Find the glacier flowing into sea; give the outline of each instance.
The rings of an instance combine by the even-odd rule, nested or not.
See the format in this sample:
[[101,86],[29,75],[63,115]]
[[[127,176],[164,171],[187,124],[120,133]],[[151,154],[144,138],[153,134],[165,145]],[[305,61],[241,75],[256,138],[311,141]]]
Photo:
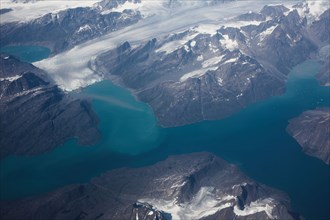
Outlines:
[[[47,71],[62,89],[66,91],[71,91],[94,83],[98,81],[102,80],[103,76],[96,73],[91,67],[96,56],[117,46],[128,40],[132,46],[138,45],[142,42],[154,38],[162,37],[172,33],[176,33],[184,31],[188,29],[194,29],[202,33],[214,31],[216,27],[226,26],[228,25],[239,26],[242,24],[233,24],[232,21],[228,24],[228,20],[238,15],[252,11],[258,12],[265,4],[269,5],[281,3],[289,8],[299,1],[280,1],[276,0],[264,1],[252,1],[238,0],[216,5],[189,5],[186,7],[179,7],[174,9],[165,7],[164,4],[142,4],[148,0],[142,0],[140,7],[133,7],[135,9],[143,11],[143,7],[154,10],[137,23],[120,30],[112,32],[96,39],[91,40],[72,49],[56,55],[48,59],[35,63],[35,65]],[[316,15],[321,10],[317,4],[313,4],[313,13]],[[121,11],[126,9],[122,6],[119,6]],[[128,10],[133,4],[127,4]],[[229,42],[228,46],[233,46],[232,42]]]

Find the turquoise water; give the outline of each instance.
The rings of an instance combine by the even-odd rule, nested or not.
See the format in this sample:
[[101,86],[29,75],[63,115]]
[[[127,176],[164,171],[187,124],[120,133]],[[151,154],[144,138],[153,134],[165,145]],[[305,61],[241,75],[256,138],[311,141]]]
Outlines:
[[8,157],[0,161],[0,195],[2,199],[11,199],[43,193],[71,183],[85,182],[107,170],[124,166],[136,167],[148,165],[164,159],[169,155],[201,151],[209,151],[237,165],[250,177],[260,182],[284,191],[291,197],[293,208],[310,220],[329,219],[330,195],[330,166],[325,165],[322,161],[304,154],[298,144],[285,131],[289,119],[298,115],[303,111],[317,107],[329,106],[330,92],[329,87],[320,87],[312,75],[320,68],[318,64],[312,61],[308,61],[294,69],[291,73],[287,85],[287,92],[282,96],[274,97],[250,106],[224,120],[203,122],[185,126],[165,129],[158,126],[150,108],[146,105],[135,100],[127,90],[114,85],[110,82],[106,81],[90,86],[82,91],[82,95],[93,99],[93,107],[100,119],[100,129],[103,136],[97,145],[90,147],[82,147],[72,140],[50,152],[38,156],[26,157]]
[[50,55],[51,52],[49,48],[37,46],[8,46],[0,48],[0,53],[5,53],[18,57],[23,61],[32,63],[46,58]]

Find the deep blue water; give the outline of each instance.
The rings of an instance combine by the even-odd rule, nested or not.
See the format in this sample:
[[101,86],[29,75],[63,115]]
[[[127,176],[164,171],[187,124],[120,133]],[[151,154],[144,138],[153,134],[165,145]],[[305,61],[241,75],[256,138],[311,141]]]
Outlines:
[[291,197],[293,208],[310,220],[330,219],[330,166],[315,158],[305,155],[295,140],[288,135],[285,130],[289,119],[295,117],[304,111],[318,107],[329,106],[330,92],[329,87],[320,87],[313,76],[319,68],[318,64],[312,61],[308,61],[297,67],[290,73],[285,94],[251,105],[230,117],[223,120],[203,122],[185,126],[165,129],[158,126],[150,108],[146,104],[139,102],[126,90],[114,85],[109,80],[91,86],[83,90],[81,95],[93,98],[93,108],[100,119],[100,130],[103,136],[97,145],[89,147],[82,147],[72,140],[50,152],[38,156],[26,157],[8,157],[0,161],[0,195],[2,199],[11,199],[40,194],[67,184],[85,182],[107,170],[124,166],[136,167],[148,165],[164,159],[169,155],[203,151],[209,151],[237,165],[250,177],[260,182],[284,191]]

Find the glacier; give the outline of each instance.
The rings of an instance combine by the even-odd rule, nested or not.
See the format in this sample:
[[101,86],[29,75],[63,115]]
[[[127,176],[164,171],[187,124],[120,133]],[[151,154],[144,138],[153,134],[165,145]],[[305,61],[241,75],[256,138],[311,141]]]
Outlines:
[[[259,11],[265,5],[265,1],[252,1],[238,0],[217,5],[195,5],[170,9],[159,3],[157,8],[154,4],[153,10],[155,15],[146,17],[137,23],[120,30],[115,31],[98,38],[79,45],[74,48],[34,64],[48,72],[62,89],[66,91],[72,91],[99,81],[103,79],[102,74],[94,72],[90,67],[93,60],[97,55],[114,48],[128,40],[132,46],[138,45],[142,42],[152,38],[164,37],[170,33],[178,33],[190,29],[200,30],[202,33],[207,32],[214,32],[216,27],[226,26],[228,19],[250,11]],[[298,1],[288,1],[283,4],[287,7],[291,7]],[[280,2],[275,0],[269,0],[266,4],[277,4]]]

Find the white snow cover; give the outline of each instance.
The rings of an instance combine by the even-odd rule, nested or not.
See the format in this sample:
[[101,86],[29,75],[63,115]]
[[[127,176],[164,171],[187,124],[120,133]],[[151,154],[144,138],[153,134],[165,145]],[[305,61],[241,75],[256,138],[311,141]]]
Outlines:
[[224,25],[226,27],[232,27],[239,28],[250,25],[254,25],[257,26],[263,22],[266,22],[264,21],[227,21],[229,22]]
[[[166,52],[164,53],[169,54],[181,47],[187,45],[183,45],[185,44],[190,40],[194,38],[199,34],[197,33],[193,33],[184,37],[183,39],[169,42],[163,45],[163,46],[156,50],[156,52]],[[187,50],[190,48],[184,48]]]
[[171,188],[178,188],[184,186],[186,182],[184,181],[181,183],[172,185]]
[[205,59],[204,58],[203,55],[199,55],[197,58],[197,61],[201,61]]
[[[319,16],[326,10],[330,7],[330,2],[327,0],[309,0],[305,1],[304,7],[299,9],[298,7],[298,11],[301,17],[307,15],[307,18],[309,22],[313,22],[314,20],[318,20]],[[308,11],[308,14],[305,13]]]
[[223,64],[236,62],[237,60],[237,58],[232,58],[230,59],[225,61]]
[[0,81],[10,81],[11,82],[16,80],[22,77],[20,76],[22,75],[16,75],[14,76],[2,78],[0,78]]
[[277,217],[272,213],[275,206],[274,201],[272,198],[259,199],[250,203],[250,205],[246,205],[243,210],[240,210],[236,204],[235,206],[236,197],[232,195],[224,195],[220,197],[216,197],[215,188],[213,187],[207,187],[205,186],[200,188],[200,189],[192,199],[191,201],[184,203],[178,203],[177,198],[172,200],[152,199],[145,198],[143,199],[139,199],[138,202],[144,203],[148,203],[157,209],[171,214],[172,218],[176,220],[197,219],[215,214],[217,212],[229,207],[233,207],[234,213],[238,216],[246,216],[254,214],[260,212],[265,212],[270,219],[276,219]]
[[236,98],[238,98],[244,95],[242,94],[244,93],[241,93],[237,95]]
[[246,216],[254,214],[259,212],[263,212],[264,211],[270,219],[276,219],[276,216],[273,216],[272,213],[274,207],[273,200],[272,198],[267,198],[265,199],[259,200],[252,202],[251,203],[249,206],[245,206],[243,210],[240,210],[236,205],[234,208],[234,213],[239,216]]
[[202,34],[208,34],[212,35],[216,34],[218,29],[220,29],[221,25],[217,24],[201,24],[193,28],[196,31]]
[[190,78],[196,78],[204,75],[207,70],[205,69],[200,69],[184,74],[180,79],[181,82],[185,81]]
[[220,62],[221,62],[222,58],[223,60],[224,55],[220,56],[216,56],[204,61],[202,64],[202,67],[205,68],[212,66],[214,66]]
[[[47,71],[60,86],[64,90],[69,91],[77,89],[91,84],[102,79],[102,76],[96,75],[89,67],[90,57],[94,57],[101,53],[114,48],[125,41],[129,41],[133,46],[155,37],[163,37],[171,33],[176,33],[195,28],[196,31],[214,33],[214,30],[226,24],[226,18],[236,16],[250,10],[253,11],[259,11],[265,5],[265,1],[250,1],[238,0],[223,5],[210,7],[198,7],[186,9],[182,8],[176,11],[165,11],[163,6],[158,10],[155,5],[153,12],[156,16],[149,16],[137,23],[126,28],[108,34],[80,45],[72,49],[37,63],[34,64]],[[225,46],[231,49],[235,48],[237,42],[226,38],[223,42]],[[163,49],[168,52],[175,46],[167,44],[168,48]],[[275,0],[269,0],[266,4],[279,3]],[[292,5],[292,0],[287,3]],[[201,29],[196,26],[204,27]],[[212,24],[214,28],[211,28]],[[286,4],[286,2],[281,3]]]
[[155,0],[157,1],[151,0],[142,0],[142,1],[138,3],[128,2],[128,1],[121,5],[120,4],[117,8],[109,9],[111,10],[106,10],[102,12],[104,14],[112,12],[121,12],[128,9],[132,10],[136,10],[140,11],[140,12],[143,17],[147,17],[151,16],[158,15],[161,13],[165,13],[170,9],[165,8],[163,4],[164,2],[161,0]]
[[193,199],[188,203],[181,204],[174,200],[169,201],[152,199],[140,199],[139,202],[146,202],[150,204],[158,209],[171,214],[172,219],[178,220],[197,219],[211,215],[225,208],[230,207],[233,205],[230,201],[235,199],[235,197],[230,195],[226,195],[221,198],[217,198],[214,193],[214,187],[202,187],[197,193]]
[[306,16],[308,23],[312,23],[313,21],[318,20],[320,15],[330,7],[330,1],[328,0],[304,0],[306,1],[301,1],[303,4],[299,7],[294,8],[290,8],[291,11],[296,9],[302,18]]
[[245,186],[249,183],[244,182],[240,184],[236,184],[232,186],[232,190],[233,189],[237,187]]
[[79,33],[87,30],[91,30],[91,27],[87,24],[82,26],[78,29],[77,33],[78,32]]
[[[28,90],[23,91],[16,93],[15,94],[10,96],[10,99],[14,99],[14,98],[22,96],[28,94],[33,94],[31,95],[35,96],[41,93],[42,92],[42,88],[38,87]],[[3,93],[1,95],[0,93],[0,98],[1,100],[4,95],[4,93]]]
[[214,66],[212,67],[204,68],[193,71],[185,74],[180,78],[180,82],[186,81],[187,79],[192,78],[197,78],[204,75],[207,71],[212,70],[210,71],[215,70],[219,67],[215,66]]
[[223,84],[223,79],[219,76],[216,78],[219,85],[222,86]]
[[[137,3],[129,2],[128,1],[123,4],[118,6],[118,7],[108,10],[107,10],[102,13],[109,13],[114,11],[117,12],[121,12],[126,9],[135,10],[136,10],[140,11],[143,17],[155,16],[159,16],[160,14],[167,13],[173,13],[173,11],[176,11],[184,9],[191,9],[198,8],[200,7],[209,5],[209,1],[199,0],[176,0],[176,4],[175,2],[172,6],[169,5],[171,0],[140,0],[142,1]],[[174,0],[172,3],[173,4]]]
[[238,42],[235,40],[230,39],[228,35],[223,35],[223,39],[220,39],[220,43],[221,43],[223,47],[231,51],[232,51],[238,48]]
[[306,1],[308,5],[309,10],[309,14],[315,18],[316,19],[326,10],[330,7],[330,2],[327,0],[309,0],[307,1]]
[[82,7],[89,7],[93,6],[97,2],[101,0],[47,0],[33,1],[25,3],[22,2],[18,3],[13,2],[10,0],[1,0],[1,8],[10,8],[14,10],[1,15],[0,14],[0,19],[1,23],[13,22],[22,21],[27,21],[36,18],[40,17],[48,13],[55,13],[65,9],[71,8]]
[[260,41],[262,41],[268,36],[273,33],[273,32],[276,28],[278,25],[273,25],[275,26],[272,26],[268,28],[264,31],[259,34]]
[[119,5],[115,8],[111,9],[107,11],[103,11],[103,15],[104,14],[111,12],[121,12],[128,9],[133,10],[137,10],[141,7],[141,3],[137,3],[126,1],[124,4],[120,5]]

